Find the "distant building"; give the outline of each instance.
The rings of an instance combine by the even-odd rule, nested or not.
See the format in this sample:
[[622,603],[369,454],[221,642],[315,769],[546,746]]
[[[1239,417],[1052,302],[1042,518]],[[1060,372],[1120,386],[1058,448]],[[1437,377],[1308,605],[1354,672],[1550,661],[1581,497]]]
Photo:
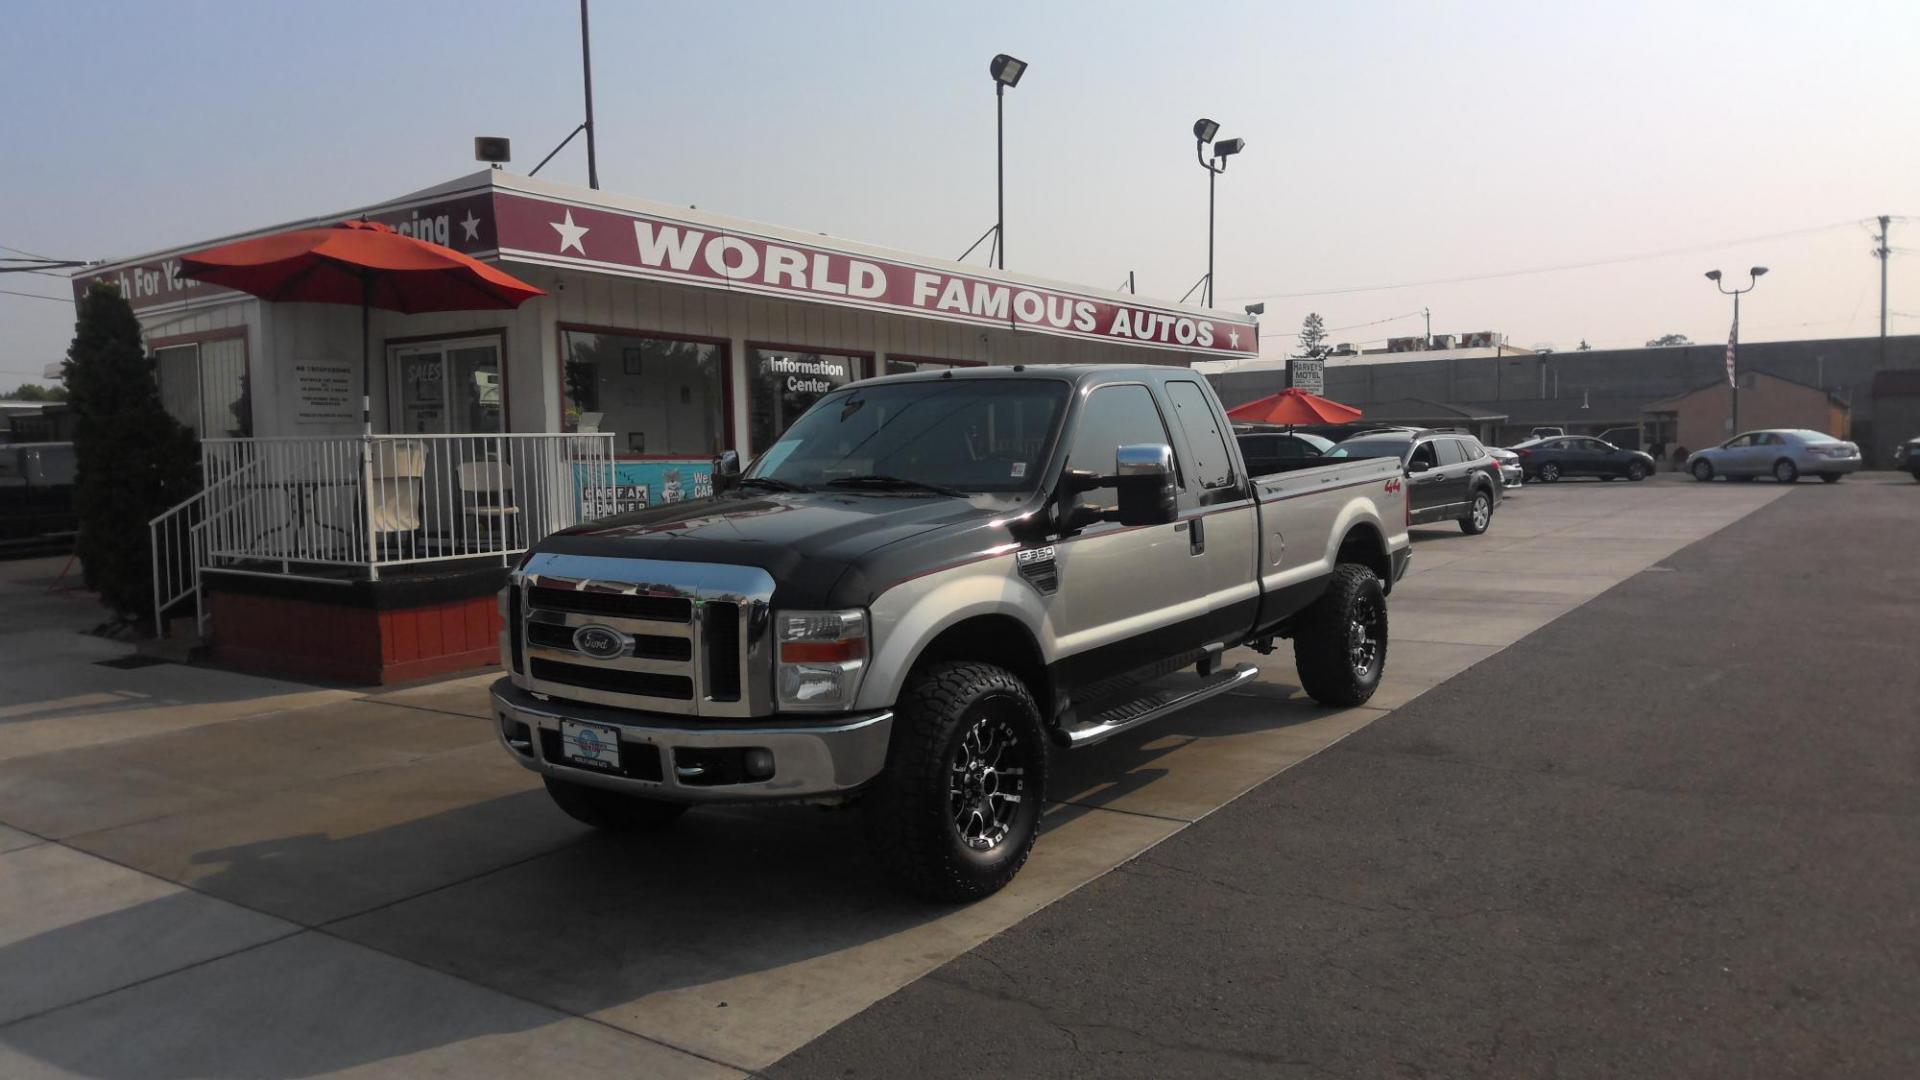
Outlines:
[[[1492,350],[1366,354],[1346,359],[1330,357],[1325,371],[1326,397],[1362,408],[1373,419],[1378,411],[1406,413],[1404,403],[1417,400],[1475,418],[1483,437],[1505,446],[1526,437],[1533,427],[1558,426],[1572,433],[1596,434],[1618,427],[1640,428],[1651,419],[1644,409],[1725,380],[1725,344],[1560,352],[1522,352],[1503,345]],[[1887,467],[1893,442],[1920,434],[1920,335],[1889,337],[1884,346],[1876,337],[1747,343],[1739,349],[1742,375],[1766,374],[1828,394],[1847,406],[1848,437],[1861,444],[1870,467]],[[1284,386],[1284,365],[1257,361],[1207,373],[1228,407],[1275,392]],[[1743,393],[1742,427],[1763,426]],[[1884,403],[1890,403],[1884,423],[1877,413]]]
[[[1741,430],[1776,428],[1816,430],[1842,438],[1850,436],[1850,407],[1834,392],[1762,372],[1742,373],[1739,404]],[[1722,443],[1733,434],[1729,429],[1732,389],[1722,377],[1689,392],[1643,406],[1644,445],[1693,450]]]

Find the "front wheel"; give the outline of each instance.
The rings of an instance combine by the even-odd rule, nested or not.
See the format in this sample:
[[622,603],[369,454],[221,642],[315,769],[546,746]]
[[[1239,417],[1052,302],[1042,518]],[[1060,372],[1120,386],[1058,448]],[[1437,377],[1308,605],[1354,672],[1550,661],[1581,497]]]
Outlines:
[[902,696],[885,767],[863,804],[869,837],[881,861],[909,889],[934,900],[954,902],[985,898],[1005,886],[1025,864],[1035,840],[1045,789],[1047,754],[1038,708],[1023,682],[1006,669],[983,663],[945,662],[931,664],[912,678]]
[[1772,472],[1773,476],[1777,482],[1787,484],[1796,482],[1799,476],[1798,469],[1792,461],[1784,458],[1775,463]]
[[556,805],[575,820],[601,830],[613,832],[638,832],[661,828],[674,823],[688,808],[686,804],[660,801],[544,776],[546,789]]
[[1644,480],[1649,473],[1644,463],[1635,461],[1629,465],[1626,472],[1627,479],[1632,482],[1639,482]]
[[1491,493],[1482,489],[1475,492],[1468,514],[1459,520],[1460,530],[1468,535],[1479,535],[1486,531],[1490,524],[1493,509]]
[[1388,644],[1388,625],[1384,589],[1379,578],[1368,568],[1354,564],[1339,564],[1324,594],[1303,612],[1294,635],[1294,654],[1303,689],[1321,704],[1350,707],[1364,704],[1376,691],[1384,669]]
[[1695,462],[1691,467],[1690,472],[1697,481],[1704,482],[1709,481],[1713,478],[1714,470],[1710,462],[1703,459]]
[[1548,462],[1541,465],[1538,471],[1538,477],[1541,481],[1549,483],[1557,482],[1562,475],[1560,466],[1552,462]]

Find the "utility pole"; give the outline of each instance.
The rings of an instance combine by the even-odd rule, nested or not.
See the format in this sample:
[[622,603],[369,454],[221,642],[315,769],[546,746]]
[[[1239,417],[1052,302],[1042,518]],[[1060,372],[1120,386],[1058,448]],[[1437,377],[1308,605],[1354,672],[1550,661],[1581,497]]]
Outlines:
[[588,176],[590,189],[599,189],[593,111],[593,99],[591,79],[590,36],[589,25],[588,0],[580,0],[580,12],[585,102],[585,132],[587,140]]
[[1423,348],[1431,348],[1432,341],[1430,308],[1423,307],[1423,315],[1425,318],[1425,335],[1423,341]]
[[1887,325],[1888,307],[1888,266],[1890,259],[1890,251],[1888,233],[1891,216],[1882,214],[1878,218],[1880,232],[1874,254],[1880,260],[1880,310],[1878,367],[1884,368],[1886,364]]

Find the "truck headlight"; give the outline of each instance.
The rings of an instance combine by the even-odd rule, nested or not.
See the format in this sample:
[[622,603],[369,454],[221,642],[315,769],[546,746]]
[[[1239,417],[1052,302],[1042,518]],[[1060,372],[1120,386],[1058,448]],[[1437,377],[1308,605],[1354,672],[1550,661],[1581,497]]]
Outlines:
[[777,707],[784,711],[846,711],[854,706],[868,654],[867,616],[863,609],[823,612],[785,611],[775,613],[776,653],[775,687]]

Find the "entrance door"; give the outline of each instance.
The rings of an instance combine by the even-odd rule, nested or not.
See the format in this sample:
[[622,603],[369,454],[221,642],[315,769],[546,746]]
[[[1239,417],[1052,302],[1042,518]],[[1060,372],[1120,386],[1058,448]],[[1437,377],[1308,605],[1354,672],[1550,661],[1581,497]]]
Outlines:
[[499,433],[505,430],[502,367],[497,337],[438,341],[391,347],[388,366],[395,384],[395,432],[413,434]]

